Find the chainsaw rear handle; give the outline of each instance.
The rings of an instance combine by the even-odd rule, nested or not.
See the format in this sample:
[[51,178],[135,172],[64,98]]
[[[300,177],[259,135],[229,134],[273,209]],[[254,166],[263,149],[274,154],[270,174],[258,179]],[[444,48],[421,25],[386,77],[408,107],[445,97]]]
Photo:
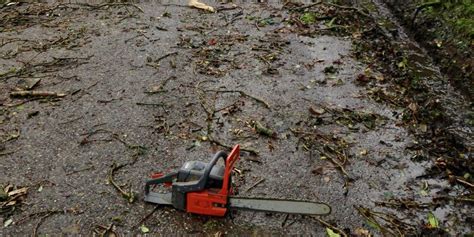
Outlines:
[[145,189],[145,194],[147,195],[150,191],[150,186],[165,183],[171,183],[177,178],[178,172],[179,171],[175,171],[173,172],[158,178],[151,179],[146,182]]

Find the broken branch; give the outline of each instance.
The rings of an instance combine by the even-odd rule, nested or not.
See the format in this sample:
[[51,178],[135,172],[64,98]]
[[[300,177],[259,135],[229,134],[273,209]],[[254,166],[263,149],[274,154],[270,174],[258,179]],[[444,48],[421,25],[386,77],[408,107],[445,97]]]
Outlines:
[[[217,145],[226,148],[231,149],[234,147],[220,142],[216,140],[211,137],[208,137],[209,141]],[[241,151],[245,151],[257,156],[258,156],[259,152],[257,150],[250,148],[241,147],[240,149]]]
[[262,178],[256,182],[248,188],[244,191],[247,192],[248,192],[259,184],[265,181],[265,178]]
[[11,92],[10,95],[12,97],[18,98],[25,97],[63,97],[67,95],[63,93],[52,92],[46,91],[14,91],[16,92]]
[[126,198],[129,203],[133,203],[135,201],[135,197],[134,193],[130,190],[129,192],[124,191],[115,181],[114,179],[114,175],[116,171],[128,165],[128,163],[120,165],[117,166],[116,163],[113,163],[110,170],[108,175],[108,179],[109,183],[113,185],[115,189],[121,193],[124,198]]
[[250,98],[262,104],[267,108],[270,109],[270,105],[265,101],[264,100],[251,95],[243,91],[239,90],[207,90],[205,91],[210,91],[218,93],[239,93],[243,96],[249,97]]

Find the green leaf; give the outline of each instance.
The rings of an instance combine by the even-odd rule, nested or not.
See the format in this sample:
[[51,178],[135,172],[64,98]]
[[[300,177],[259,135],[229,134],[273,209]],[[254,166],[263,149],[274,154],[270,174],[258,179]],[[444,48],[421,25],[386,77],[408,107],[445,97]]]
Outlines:
[[301,14],[300,20],[305,24],[311,24],[315,23],[317,19],[316,18],[316,14],[313,12],[307,12],[302,15]]
[[326,25],[328,27],[332,27],[336,19],[336,17],[332,18]]
[[5,221],[3,225],[4,227],[8,227],[11,223],[12,225],[13,220],[11,219],[9,219]]
[[146,227],[143,223],[140,227],[141,232],[144,233],[149,233],[149,231],[150,231],[148,227]]
[[438,228],[439,226],[438,220],[437,219],[432,212],[429,212],[428,214],[428,218],[429,224],[431,228]]
[[326,230],[328,237],[340,237],[340,234],[339,234],[335,232],[331,229],[330,228],[326,228]]
[[20,111],[23,110],[24,110],[25,106],[22,104],[23,105],[19,105],[15,108]]
[[407,58],[404,57],[398,64],[398,67],[402,69],[406,69],[407,65],[408,65],[408,61]]
[[465,173],[463,177],[465,178],[463,179],[469,180],[470,176],[471,177],[470,173]]
[[379,226],[380,225],[370,220],[367,220],[367,224],[371,227],[377,230],[379,230],[382,228]]

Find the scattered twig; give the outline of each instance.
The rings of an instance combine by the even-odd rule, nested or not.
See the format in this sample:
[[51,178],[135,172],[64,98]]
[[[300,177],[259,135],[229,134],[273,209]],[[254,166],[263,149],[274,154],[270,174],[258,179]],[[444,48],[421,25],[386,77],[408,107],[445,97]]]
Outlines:
[[460,178],[456,178],[456,181],[461,184],[469,188],[474,189],[474,184],[471,183],[465,180]]
[[457,197],[446,195],[442,196],[438,196],[433,199],[436,200],[443,199],[450,200],[460,202],[467,202],[473,204],[474,204],[474,200],[473,198],[463,197]]
[[155,63],[158,63],[162,60],[168,57],[173,55],[177,55],[179,53],[176,51],[174,52],[172,52],[164,55],[155,60]]
[[342,230],[332,225],[318,217],[315,216],[311,217],[318,221],[323,225],[337,232],[343,236],[344,237],[348,237],[348,235]]
[[108,180],[110,184],[112,184],[115,189],[121,193],[124,198],[126,198],[129,203],[133,203],[135,200],[135,195],[131,189],[129,192],[125,191],[115,182],[114,177],[115,172],[120,169],[128,165],[128,163],[119,165],[116,165],[116,163],[113,163],[108,173]]
[[210,91],[220,93],[239,93],[243,96],[249,97],[250,98],[262,104],[267,108],[270,109],[270,105],[265,101],[264,100],[251,95],[243,91],[239,90],[207,90],[205,91]]
[[55,214],[57,214],[61,212],[58,210],[53,210],[55,211],[51,211],[42,216],[35,226],[33,230],[32,236],[35,237],[39,235],[37,233],[40,226],[44,221],[47,218]]
[[162,56],[155,60],[148,61],[145,65],[152,67],[156,69],[159,69],[160,63],[160,61],[168,57],[173,55],[177,55],[178,54],[177,50],[176,52],[169,53]]
[[155,28],[161,31],[168,31],[168,29],[164,28],[165,27],[155,26]]
[[419,203],[414,201],[398,199],[391,199],[388,201],[377,201],[375,202],[376,204],[385,206],[401,208],[407,209],[418,208],[426,208],[435,204],[431,203]]
[[87,167],[82,169],[72,171],[68,173],[66,173],[67,176],[81,172],[93,169],[96,167],[92,166],[89,166],[91,167]]
[[164,89],[167,84],[170,80],[172,80],[176,79],[176,76],[170,76],[161,83],[158,87],[154,87],[153,89],[149,91],[145,91],[145,93],[150,94],[161,93],[166,92],[168,91]]
[[266,66],[271,66],[271,63],[261,55],[259,54],[255,54],[266,64],[268,65]]
[[248,156],[250,157],[246,157],[246,161],[247,160],[261,164],[263,162],[261,160],[255,157]]
[[158,106],[163,107],[166,105],[163,103],[153,103],[141,102],[137,102],[136,105],[143,106]]
[[89,140],[89,138],[96,134],[103,133],[113,134],[113,132],[106,129],[98,129],[91,132],[84,133],[79,135],[85,135],[85,137],[80,141],[80,145],[84,145],[97,140]]
[[4,104],[4,106],[9,107],[16,107],[27,103],[33,101],[41,99],[39,98],[27,98],[29,99],[24,99],[24,100],[17,103],[11,104]]
[[337,161],[328,154],[320,150],[317,150],[322,154],[334,164],[338,167],[343,174],[345,176],[350,179],[350,176],[349,175],[342,164]]
[[81,6],[89,7],[90,8],[97,9],[109,7],[120,6],[128,6],[133,7],[143,13],[144,13],[143,9],[142,9],[136,5],[132,3],[106,3],[98,5],[96,5],[85,3],[73,3],[73,4]]
[[[220,142],[216,140],[211,137],[210,137],[208,138],[210,142],[222,147],[226,148],[231,149],[234,147]],[[257,150],[250,148],[241,147],[240,149],[241,151],[245,151],[257,156],[258,156],[259,152]]]
[[53,215],[60,214],[72,213],[73,214],[79,214],[83,213],[83,211],[75,209],[76,208],[68,208],[70,209],[65,209],[59,210],[61,209],[56,209],[44,211],[42,211],[35,213],[30,214],[16,221],[17,226],[18,225],[27,221],[29,218],[36,217],[40,216],[40,220],[38,221],[34,227],[32,232],[32,236],[38,236],[38,230],[40,226],[44,221],[47,218]]
[[17,151],[19,150],[15,150],[13,151],[8,151],[2,152],[1,151],[0,156],[4,156],[12,154],[16,152]]
[[132,155],[132,159],[128,162],[123,164],[118,165],[114,162],[111,167],[111,168],[108,173],[108,180],[110,184],[112,184],[116,190],[120,192],[124,198],[126,198],[129,203],[133,203],[135,200],[135,194],[130,187],[130,192],[126,192],[126,191],[122,189],[122,187],[117,184],[114,179],[115,172],[127,166],[135,164],[139,156],[144,154],[144,152],[146,149],[145,147],[138,145],[132,145],[124,141],[120,138],[118,134],[113,134],[113,138],[114,138],[119,141],[123,144],[129,149],[135,151]]
[[84,117],[82,116],[78,116],[80,117],[74,118],[72,119],[67,121],[61,122],[57,123],[61,125],[62,125],[74,122]]
[[134,225],[133,229],[137,228],[138,227],[154,214],[160,207],[158,204],[153,210],[141,219],[138,223]]
[[[116,232],[115,227],[113,224],[108,225],[110,226],[98,225],[97,225],[96,230],[94,230],[100,237],[111,236],[121,236]],[[97,229],[102,229],[105,231],[99,232]]]
[[371,19],[371,16],[364,12],[360,9],[355,7],[348,6],[344,6],[332,3],[327,2],[323,2],[323,4],[337,8],[343,9],[346,10],[351,10],[356,12],[363,16],[367,17],[367,18]]
[[227,6],[217,7],[216,10],[217,12],[226,11],[230,10],[241,9],[241,7],[236,5],[232,5],[234,6]]
[[319,5],[323,4],[329,6],[346,10],[350,10],[355,11],[361,15],[366,17],[370,19],[370,15],[369,15],[361,10],[361,9],[355,7],[347,6],[340,5],[329,2],[325,2],[319,1],[308,5],[296,8],[291,9],[291,10],[300,11]]
[[288,219],[289,215],[288,213],[286,214],[285,215],[285,216],[281,224],[281,227],[285,227],[285,225]]
[[245,190],[245,192],[248,192],[255,187],[261,183],[265,181],[265,178],[262,178],[260,179],[252,185]]
[[[400,220],[395,216],[391,214],[383,213],[374,211],[368,208],[365,208],[361,206],[355,206],[356,210],[369,222],[376,225],[381,232],[384,236],[388,234],[392,236],[407,236],[408,233],[413,233],[415,230],[414,225],[406,223]],[[384,225],[381,224],[386,224]]]
[[306,9],[309,8],[322,4],[322,3],[323,2],[320,1],[310,4],[304,6],[291,9],[292,10],[297,11],[301,11]]
[[12,97],[18,98],[25,97],[63,97],[67,95],[63,93],[52,92],[46,91],[14,91],[16,92],[11,92],[10,95]]

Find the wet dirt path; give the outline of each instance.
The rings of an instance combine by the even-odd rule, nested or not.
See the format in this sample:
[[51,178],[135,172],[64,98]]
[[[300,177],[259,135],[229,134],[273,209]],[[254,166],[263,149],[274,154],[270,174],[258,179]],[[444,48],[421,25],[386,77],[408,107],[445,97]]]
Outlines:
[[[114,5],[66,5],[26,4],[15,7],[28,14],[8,22],[16,30],[3,30],[0,34],[0,72],[4,72],[0,88],[2,148],[0,159],[0,183],[29,188],[27,196],[14,210],[1,216],[3,222],[13,221],[1,230],[3,235],[52,234],[89,234],[114,231],[121,234],[141,234],[140,225],[145,225],[152,233],[215,234],[280,234],[297,233],[324,236],[326,227],[314,218],[242,211],[235,211],[227,218],[213,218],[190,215],[167,208],[158,208],[148,217],[155,207],[142,201],[144,182],[151,173],[176,169],[187,160],[208,160],[214,152],[239,143],[245,150],[237,166],[235,182],[239,196],[300,199],[328,202],[334,213],[321,219],[349,233],[380,232],[359,215],[366,209],[388,210],[375,204],[391,197],[424,197],[450,185],[427,178],[423,183],[416,179],[429,167],[428,162],[413,162],[414,152],[407,149],[417,141],[400,125],[400,110],[368,98],[365,88],[359,85],[356,75],[367,74],[368,66],[352,57],[352,43],[350,38],[323,34],[306,36],[292,32],[286,21],[290,14],[279,6],[263,4],[218,5],[222,11],[212,14],[181,6],[152,3]],[[11,98],[10,93],[30,83],[32,78],[41,79],[32,90],[65,93],[65,98]],[[401,220],[410,216],[413,226],[425,222],[428,209],[409,214],[395,212]],[[449,210],[439,209],[434,211],[437,218],[446,221]],[[128,197],[124,198],[111,183],[110,177],[124,189]],[[386,75],[371,70],[375,78],[383,79]],[[112,167],[122,164],[126,166],[111,174]],[[41,16],[32,20],[31,15]]]

